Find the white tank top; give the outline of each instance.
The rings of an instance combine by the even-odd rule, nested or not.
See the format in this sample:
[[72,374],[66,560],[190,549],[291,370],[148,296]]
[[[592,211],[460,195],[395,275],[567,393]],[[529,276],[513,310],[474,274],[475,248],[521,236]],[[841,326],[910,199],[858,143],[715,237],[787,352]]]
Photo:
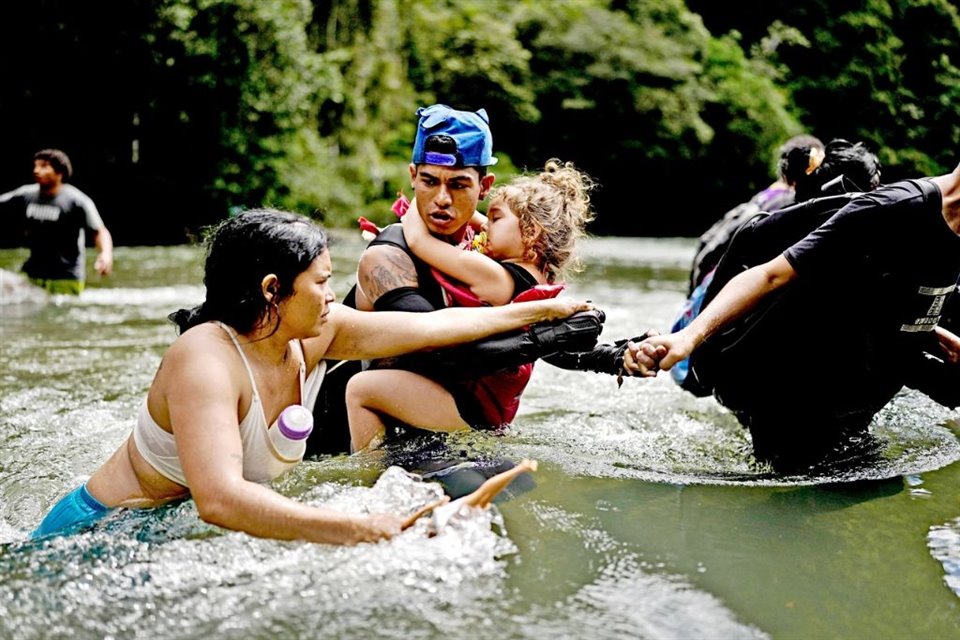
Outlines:
[[[248,412],[239,425],[243,456],[243,478],[253,482],[269,482],[300,462],[286,462],[277,457],[269,441],[265,416],[252,370],[237,340],[234,330],[226,325],[218,322],[231,338],[247,370],[252,386],[252,399]],[[188,486],[177,452],[174,435],[160,427],[149,413],[146,397],[141,406],[133,432],[136,447],[145,460],[166,478],[183,486]],[[300,357],[300,403],[312,412],[326,369],[326,361],[321,361],[305,378],[305,359],[300,341],[292,341],[293,349]]]

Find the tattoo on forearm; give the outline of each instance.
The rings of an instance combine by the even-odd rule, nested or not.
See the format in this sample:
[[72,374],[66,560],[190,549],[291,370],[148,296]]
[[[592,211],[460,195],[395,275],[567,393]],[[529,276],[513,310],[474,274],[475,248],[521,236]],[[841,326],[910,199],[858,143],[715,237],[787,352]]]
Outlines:
[[373,302],[384,294],[400,287],[409,286],[417,287],[418,283],[416,271],[408,256],[404,255],[385,254],[380,264],[374,265],[363,277],[363,291]]

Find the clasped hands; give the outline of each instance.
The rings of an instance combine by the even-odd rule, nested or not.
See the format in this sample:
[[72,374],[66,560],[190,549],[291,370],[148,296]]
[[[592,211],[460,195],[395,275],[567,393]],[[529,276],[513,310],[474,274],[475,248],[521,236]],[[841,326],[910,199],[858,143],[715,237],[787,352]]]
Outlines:
[[693,342],[684,329],[673,334],[659,335],[654,329],[647,333],[648,337],[639,343],[629,342],[623,356],[623,370],[625,375],[637,377],[655,377],[660,370],[667,371],[678,362],[687,358],[693,350]]

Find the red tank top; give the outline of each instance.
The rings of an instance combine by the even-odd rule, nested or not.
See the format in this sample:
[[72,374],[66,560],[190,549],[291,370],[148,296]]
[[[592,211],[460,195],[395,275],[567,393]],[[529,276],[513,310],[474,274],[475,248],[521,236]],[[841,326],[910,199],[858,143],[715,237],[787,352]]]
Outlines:
[[[511,423],[518,412],[521,396],[531,377],[534,363],[527,363],[520,366],[490,374],[462,383],[461,387],[471,393],[476,400],[484,423],[471,425],[475,427],[495,429],[503,427]],[[487,305],[461,284],[434,270],[434,276],[447,294],[449,304],[463,306],[482,306]],[[513,298],[512,303],[552,298],[557,296],[564,288],[564,284],[537,284],[521,292]]]

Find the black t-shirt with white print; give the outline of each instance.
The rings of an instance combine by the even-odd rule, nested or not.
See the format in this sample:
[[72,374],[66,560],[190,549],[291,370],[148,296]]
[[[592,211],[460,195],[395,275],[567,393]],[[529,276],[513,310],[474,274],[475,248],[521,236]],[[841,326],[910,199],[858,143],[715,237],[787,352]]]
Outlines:
[[902,379],[902,368],[930,342],[933,330],[940,319],[945,302],[955,290],[960,272],[960,238],[947,225],[942,214],[942,198],[935,187],[926,198],[918,182],[910,180],[895,183],[855,198],[826,222],[787,250],[784,255],[795,270],[804,288],[820,292],[831,308],[831,314],[822,317],[822,326],[815,327],[815,332],[840,332],[845,352],[826,355],[841,367],[852,366],[851,374],[861,367],[865,375]]

